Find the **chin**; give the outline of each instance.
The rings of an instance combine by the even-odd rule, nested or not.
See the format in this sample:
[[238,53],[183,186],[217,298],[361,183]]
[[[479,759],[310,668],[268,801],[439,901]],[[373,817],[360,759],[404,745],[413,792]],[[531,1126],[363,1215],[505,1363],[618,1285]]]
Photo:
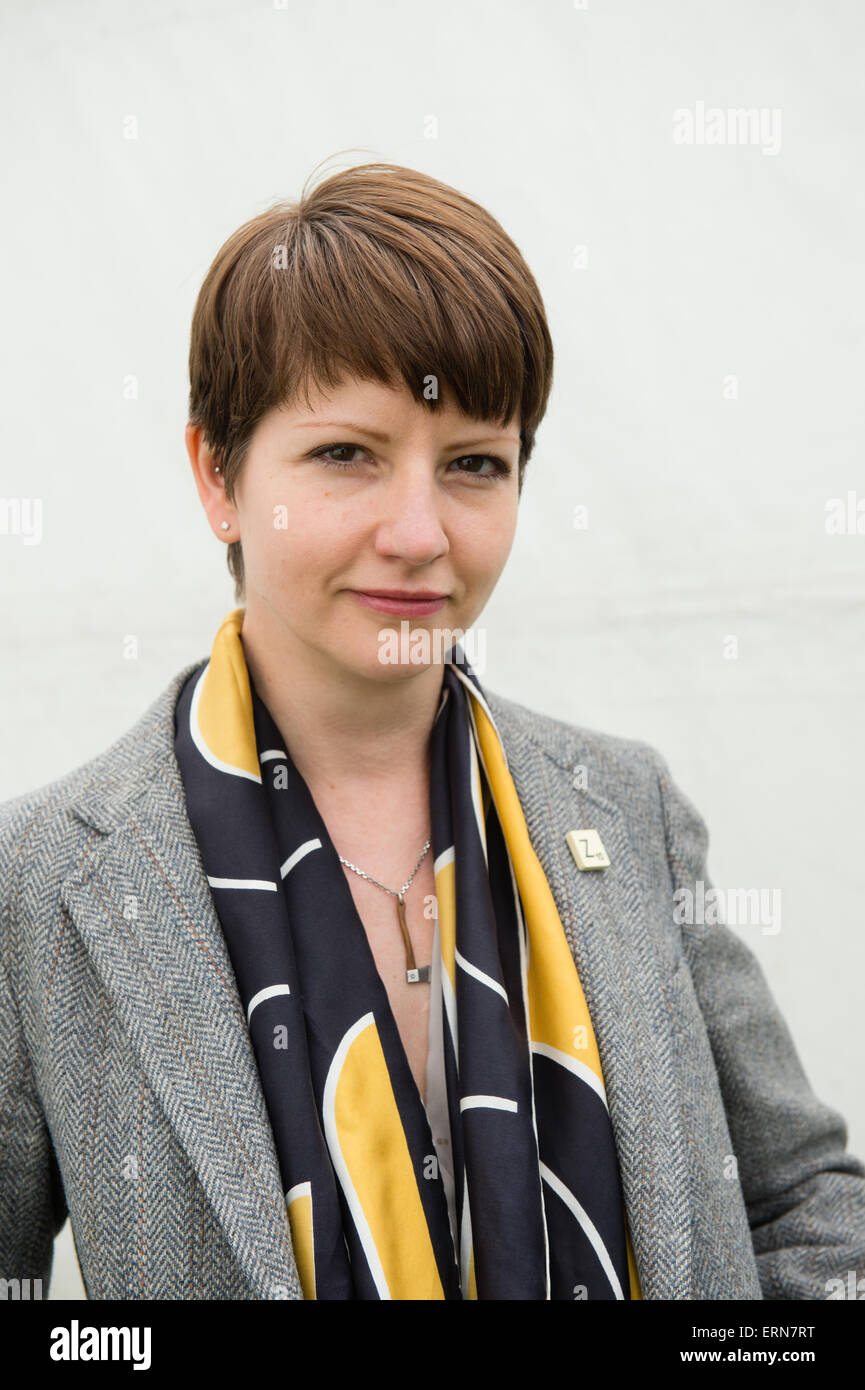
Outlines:
[[418,676],[432,665],[438,665],[441,670],[441,664],[433,661],[412,661],[406,658],[406,654],[396,654],[396,659],[381,660],[382,650],[374,639],[373,643],[360,642],[352,649],[342,646],[330,653],[335,663],[354,675],[385,684],[396,683]]
[[358,672],[369,678],[385,684],[397,683],[417,677],[433,665],[437,665],[439,670],[443,669],[441,663],[429,662],[420,662],[414,663],[410,661],[382,662],[374,654],[367,663],[363,663],[362,670]]

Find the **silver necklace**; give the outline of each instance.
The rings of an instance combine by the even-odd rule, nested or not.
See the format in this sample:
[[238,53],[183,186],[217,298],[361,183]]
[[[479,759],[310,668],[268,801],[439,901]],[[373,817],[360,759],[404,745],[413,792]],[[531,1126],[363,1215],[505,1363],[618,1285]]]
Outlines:
[[405,914],[405,905],[404,896],[430,847],[431,841],[427,841],[411,875],[399,890],[391,889],[339,855],[340,863],[384,891],[396,897],[399,922],[406,949],[406,978],[408,983],[421,983],[430,981],[430,966],[417,967]]

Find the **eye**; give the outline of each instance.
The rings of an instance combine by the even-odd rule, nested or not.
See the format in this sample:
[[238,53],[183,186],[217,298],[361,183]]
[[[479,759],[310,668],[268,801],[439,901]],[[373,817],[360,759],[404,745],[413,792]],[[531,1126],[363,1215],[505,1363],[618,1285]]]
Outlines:
[[[484,481],[494,481],[508,476],[511,472],[511,466],[504,460],[497,456],[485,455],[466,455],[452,461],[455,465],[467,464],[474,465],[467,468],[458,468],[457,471],[468,477],[477,478]],[[308,456],[320,459],[327,468],[351,469],[360,461],[353,459],[334,459],[326,456],[338,453],[368,453],[363,447],[348,442],[319,447]],[[492,471],[480,471],[479,466],[486,462],[492,465]]]
[[312,457],[320,458],[326,466],[337,468],[350,468],[354,466],[354,460],[336,460],[325,457],[326,454],[342,451],[351,453],[359,450],[365,452],[361,447],[350,443],[325,446],[313,452]]
[[459,464],[467,462],[477,464],[485,461],[494,465],[494,471],[490,473],[479,473],[475,467],[464,471],[470,476],[493,480],[505,477],[511,472],[510,465],[497,456],[483,455],[468,455],[455,460],[454,463]]

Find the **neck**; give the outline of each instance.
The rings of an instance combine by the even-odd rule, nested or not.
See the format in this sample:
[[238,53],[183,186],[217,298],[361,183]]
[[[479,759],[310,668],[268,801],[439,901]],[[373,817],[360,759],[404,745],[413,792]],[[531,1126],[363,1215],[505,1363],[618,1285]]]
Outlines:
[[302,777],[310,786],[385,785],[428,780],[430,734],[441,697],[442,667],[438,664],[417,671],[400,681],[381,682],[336,666],[324,653],[311,649],[286,628],[275,629],[247,611],[241,629],[244,654],[255,688],[270,712]]

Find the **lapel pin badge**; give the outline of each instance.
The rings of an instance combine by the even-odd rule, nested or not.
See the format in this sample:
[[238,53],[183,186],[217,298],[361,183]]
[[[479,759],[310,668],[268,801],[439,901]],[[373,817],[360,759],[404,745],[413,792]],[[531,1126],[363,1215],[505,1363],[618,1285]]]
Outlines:
[[577,866],[580,871],[602,869],[610,866],[610,862],[597,830],[593,828],[573,829],[568,831],[565,838]]

